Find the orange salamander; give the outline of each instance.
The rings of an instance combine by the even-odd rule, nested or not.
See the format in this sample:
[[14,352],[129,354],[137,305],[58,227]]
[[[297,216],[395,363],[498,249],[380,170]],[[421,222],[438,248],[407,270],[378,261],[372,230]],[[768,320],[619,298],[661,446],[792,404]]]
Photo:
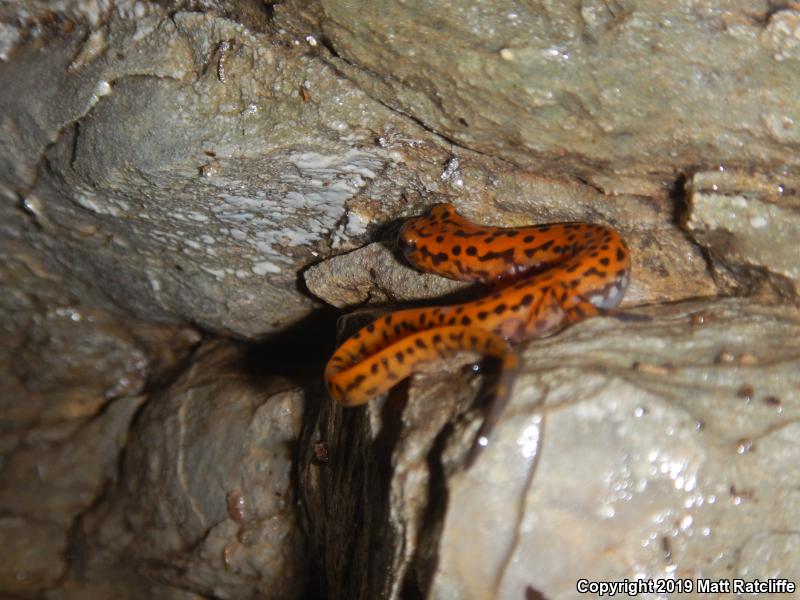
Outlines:
[[484,298],[455,305],[407,309],[391,313],[358,330],[338,348],[326,365],[325,380],[332,397],[345,406],[358,406],[386,392],[399,381],[409,376],[421,362],[436,360],[446,353],[460,350],[475,351],[499,359],[501,368],[474,450],[487,445],[489,433],[508,400],[520,361],[509,343],[541,337],[583,319],[608,312],[618,306],[628,286],[631,265],[628,248],[618,232],[606,226],[576,222],[505,228],[477,225],[460,216],[451,204],[435,205],[428,215],[408,220],[400,231],[400,243],[407,259],[415,268],[458,280],[491,283],[496,291]]

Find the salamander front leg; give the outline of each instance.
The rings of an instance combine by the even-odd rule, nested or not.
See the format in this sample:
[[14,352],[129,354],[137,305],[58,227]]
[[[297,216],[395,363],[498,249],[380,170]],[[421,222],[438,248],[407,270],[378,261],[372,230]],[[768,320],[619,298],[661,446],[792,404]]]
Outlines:
[[590,317],[599,316],[604,316],[626,322],[640,322],[653,320],[649,316],[645,315],[634,314],[629,312],[622,311],[616,308],[604,308],[596,306],[590,302],[582,299],[573,302],[570,306],[564,308],[568,323],[575,323]]

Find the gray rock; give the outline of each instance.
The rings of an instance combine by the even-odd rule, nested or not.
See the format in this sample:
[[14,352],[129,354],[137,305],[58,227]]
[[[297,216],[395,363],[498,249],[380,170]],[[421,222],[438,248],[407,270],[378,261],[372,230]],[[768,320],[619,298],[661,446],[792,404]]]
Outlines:
[[130,436],[123,472],[115,489],[82,521],[82,533],[91,570],[100,573],[123,562],[130,572],[209,596],[227,598],[266,596],[273,598],[300,598],[306,585],[302,535],[297,527],[291,476],[294,445],[303,415],[301,391],[287,381],[259,379],[243,369],[244,359],[240,348],[216,342],[199,350],[192,366],[144,407]]
[[778,11],[768,2],[698,0],[684,4],[629,0],[566,2],[551,0],[523,3],[511,1],[476,3],[453,0],[431,4],[413,1],[397,3],[324,0],[299,10],[300,1],[284,5],[288,27],[305,15],[305,27],[315,28],[336,54],[331,60],[373,96],[460,145],[532,169],[576,174],[611,191],[671,183],[689,165],[800,166],[792,146],[800,137],[800,110],[797,30],[800,12],[790,6]]
[[[245,371],[243,348],[210,340],[194,355],[198,332],[254,340],[299,323],[324,301],[340,308],[463,294],[458,285],[410,270],[391,249],[395,222],[446,200],[477,222],[508,226],[571,220],[607,222],[625,234],[635,265],[625,307],[752,291],[765,278],[786,299],[797,295],[796,201],[800,112],[799,11],[790,3],[697,0],[687,3],[643,1],[354,3],[335,0],[262,2],[28,1],[0,6],[0,375],[3,431],[0,435],[0,542],[14,553],[0,574],[2,591],[18,597],[300,597],[312,569],[329,597],[572,597],[577,577],[762,577],[778,574],[796,579],[796,515],[797,309],[749,300],[693,302],[653,309],[654,322],[634,324],[598,319],[527,346],[512,405],[476,466],[465,474],[458,467],[480,419],[470,408],[483,380],[466,368],[479,357],[463,355],[437,363],[364,411],[337,410],[316,381],[322,365],[303,365],[302,381],[259,377]],[[687,236],[677,222],[683,174],[692,182]],[[297,519],[294,494],[300,494],[312,552],[308,555]],[[302,458],[299,479],[292,478],[296,447]],[[302,341],[322,346],[323,332]]]
[[800,246],[796,243],[800,236],[800,191],[800,179],[789,177],[775,177],[724,170],[698,173],[694,175],[689,188],[690,211],[686,221],[687,227],[700,244],[708,248],[718,265],[734,273],[743,275],[742,280],[753,279],[753,269],[767,270],[788,280],[789,293],[796,293],[800,286]]
[[[0,101],[5,117],[0,124],[0,173],[8,198],[19,198],[32,223],[28,241],[58,259],[68,276],[92,283],[93,303],[119,307],[151,320],[194,323],[216,332],[254,338],[291,324],[308,314],[315,303],[297,289],[297,272],[324,252],[346,248],[363,239],[376,211],[345,207],[369,193],[371,182],[403,158],[396,148],[422,129],[407,124],[342,78],[302,46],[288,48],[237,23],[209,15],[181,11],[171,17],[154,5],[142,5],[145,14],[133,21],[116,14],[104,30],[91,33],[79,48],[79,32],[49,44],[45,54],[32,45],[16,48],[14,60],[0,66]],[[45,93],[35,92],[43,79],[52,82]]]
[[[752,577],[763,573],[795,579],[799,576],[787,536],[798,516],[796,418],[800,410],[796,363],[800,350],[800,312],[793,308],[731,300],[680,304],[651,310],[652,322],[624,323],[611,319],[592,319],[560,334],[524,345],[522,375],[490,445],[467,472],[460,468],[480,419],[463,416],[479,383],[457,372],[413,377],[405,405],[399,393],[362,411],[323,408],[316,434],[329,445],[330,464],[305,466],[306,496],[314,528],[329,578],[331,597],[399,597],[412,588],[432,598],[519,598],[529,587],[552,599],[574,597],[577,579],[614,580],[643,578]],[[359,528],[345,526],[367,506],[377,508]],[[346,563],[330,548],[353,547],[355,555]],[[758,553],[771,555],[769,569],[756,568]],[[333,494],[336,503],[320,503]]]

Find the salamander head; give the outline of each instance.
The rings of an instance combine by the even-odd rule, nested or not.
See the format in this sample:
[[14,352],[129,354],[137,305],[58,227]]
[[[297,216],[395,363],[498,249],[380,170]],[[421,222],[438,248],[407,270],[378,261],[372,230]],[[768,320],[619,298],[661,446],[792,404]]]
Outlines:
[[443,221],[457,217],[455,207],[450,204],[442,203],[434,206],[426,216],[409,219],[402,227],[399,236],[400,248],[411,264],[420,267],[424,264],[426,256],[425,251],[432,242],[434,236],[447,233],[448,225]]

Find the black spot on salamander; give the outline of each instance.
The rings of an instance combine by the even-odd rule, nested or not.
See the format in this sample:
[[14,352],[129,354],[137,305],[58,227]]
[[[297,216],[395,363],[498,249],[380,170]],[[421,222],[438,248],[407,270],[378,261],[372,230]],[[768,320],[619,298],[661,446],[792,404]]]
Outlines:
[[426,343],[421,339],[419,338],[415,340],[415,346],[416,346],[421,349],[426,349],[427,347]]
[[477,248],[474,246],[468,246],[465,251],[467,255],[472,256],[476,256],[477,254]]
[[449,258],[447,254],[443,252],[441,252],[437,254],[432,256],[432,261],[435,267],[436,266],[437,266],[444,262],[446,262]]
[[366,376],[362,374],[358,374],[347,386],[347,391],[351,391],[357,387],[362,383],[363,383],[366,378]]
[[525,249],[524,253],[526,256],[531,257],[540,252],[545,252],[550,249],[553,244],[554,244],[554,240],[550,240],[540,245],[532,248]]
[[591,255],[588,255],[592,258],[596,258],[597,257],[599,253],[596,251],[593,252],[589,254]]
[[475,348],[478,344],[479,339],[475,336],[470,336],[470,340],[469,338],[471,348]]
[[406,350],[406,354],[410,355],[409,356],[414,354],[415,351],[413,346],[409,346]]
[[605,278],[608,274],[604,271],[598,271],[595,267],[591,267],[583,272],[582,276],[587,277],[593,275],[601,278]]
[[420,325],[424,325],[425,323],[427,318],[427,314],[424,312],[422,312],[419,317],[419,321]]
[[604,251],[608,251],[609,247],[608,244],[603,244],[600,248],[600,250]]
[[463,316],[461,320],[461,324],[466,326],[471,324],[471,320],[467,315]]
[[454,316],[449,319],[448,318],[447,324],[450,325],[454,325],[456,321],[456,317]]
[[484,320],[488,317],[488,313],[484,311],[479,311],[481,312],[478,312],[477,316],[479,320]]
[[534,235],[528,235],[523,238],[523,242],[526,243],[531,243],[536,239]]
[[550,231],[551,227],[547,225],[542,225],[544,226],[538,226],[537,229],[540,232],[546,232]]
[[500,303],[502,304],[497,305],[494,309],[495,314],[500,315],[504,313],[507,309],[507,305],[504,303]]
[[603,266],[607,266],[610,264],[610,260],[608,257],[604,257],[599,260],[599,261]]
[[496,240],[496,236],[494,235],[488,235],[483,241],[485,244],[490,245]]
[[388,360],[386,357],[382,357],[384,358],[381,358],[381,362],[382,366],[386,369],[388,369]]
[[581,265],[580,262],[576,262],[574,263],[568,267],[566,269],[567,272],[572,273],[576,271]]
[[487,252],[483,255],[478,257],[478,260],[482,261],[487,261],[496,259],[500,259],[505,263],[512,263],[514,259],[514,250],[516,250],[512,247],[500,252],[494,251]]
[[456,314],[460,314],[463,313],[464,309],[464,307],[462,306],[460,306],[456,308],[455,312]]
[[383,341],[386,342],[388,342],[389,338],[389,336],[386,330],[384,328],[381,333]]
[[584,233],[583,237],[587,240],[593,237],[594,236],[594,232],[592,230],[588,230]]
[[438,235],[435,239],[436,242],[438,243],[442,243],[444,240],[445,239],[443,235]]
[[433,344],[436,345],[441,344],[442,340],[442,338],[440,334],[434,334],[433,339]]
[[373,363],[370,369],[370,370],[372,374],[376,374],[378,372],[379,366],[377,362],[376,362],[374,363]]
[[615,275],[616,278],[620,278],[624,276],[626,272],[626,269],[621,269],[617,271]]
[[454,245],[452,249],[452,253],[454,256],[458,256],[461,254],[461,250],[462,250],[460,245]]
[[618,262],[622,262],[625,258],[625,254],[622,248],[617,248],[616,253],[616,259]]
[[387,325],[391,324],[393,316],[390,314],[384,318],[384,320]]
[[581,281],[580,278],[576,278],[576,279],[571,280],[569,284],[570,288],[574,289],[578,287],[579,286]]
[[568,292],[567,290],[563,290],[559,296],[559,301],[563,304],[566,300],[568,296]]
[[532,303],[533,299],[533,295],[531,294],[525,294],[522,298],[520,302],[521,305],[528,306]]
[[357,331],[354,335],[353,333],[352,339],[357,340],[359,339],[361,335],[360,331]]
[[510,230],[504,232],[507,238],[512,238],[516,237],[519,233],[519,231],[517,230]]
[[567,241],[570,242],[574,242],[577,234],[571,233],[567,236]]
[[369,333],[373,333],[375,329],[375,327],[374,323],[371,323],[366,326],[366,329]]
[[400,351],[395,354],[395,359],[396,359],[398,363],[403,364],[404,362],[405,357],[404,352]]

